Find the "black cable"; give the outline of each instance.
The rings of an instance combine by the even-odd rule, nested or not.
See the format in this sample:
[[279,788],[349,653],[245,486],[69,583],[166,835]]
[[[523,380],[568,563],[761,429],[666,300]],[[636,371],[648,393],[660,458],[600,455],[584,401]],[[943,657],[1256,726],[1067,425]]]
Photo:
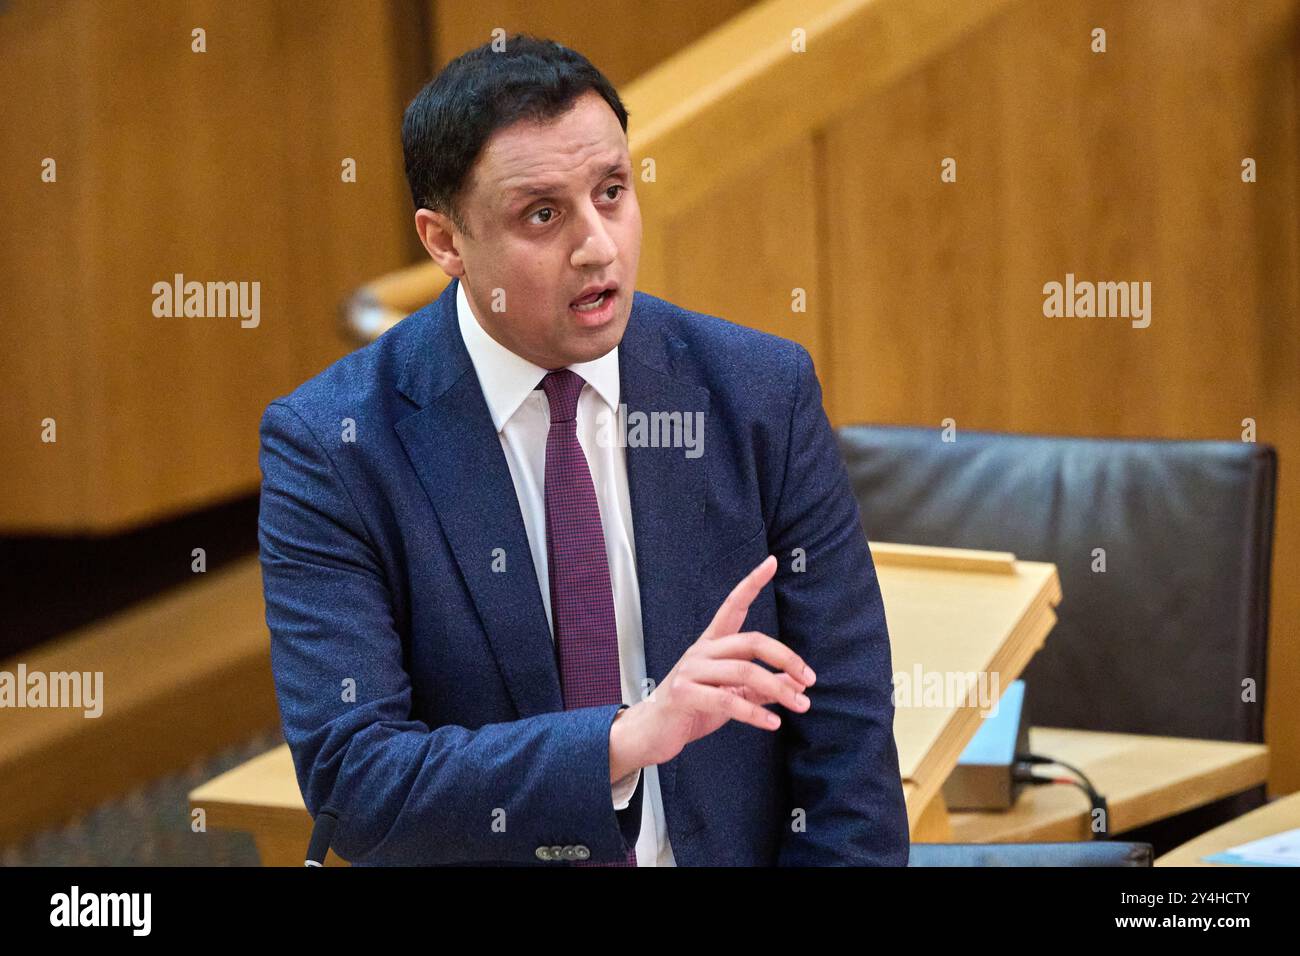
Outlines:
[[[1016,753],[1015,757],[1016,763],[1012,771],[1013,780],[1034,786],[1052,784],[1063,782],[1076,786],[1088,796],[1092,811],[1101,810],[1102,829],[1093,831],[1093,840],[1107,839],[1109,832],[1109,810],[1106,798],[1096,790],[1089,778],[1079,769],[1062,761],[1029,753]],[[1076,774],[1081,780],[1062,779],[1042,777],[1033,774],[1029,767],[1024,765],[1049,765],[1062,767]]]
[[1040,765],[1052,765],[1064,767],[1077,775],[1082,780],[1095,792],[1095,788],[1085,773],[1076,767],[1061,760],[1028,753],[1016,753],[1015,759],[1021,762]]

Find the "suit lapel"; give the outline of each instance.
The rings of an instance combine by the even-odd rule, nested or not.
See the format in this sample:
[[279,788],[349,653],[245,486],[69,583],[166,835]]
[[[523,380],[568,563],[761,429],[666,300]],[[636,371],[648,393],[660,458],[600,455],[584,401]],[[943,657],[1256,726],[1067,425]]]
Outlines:
[[[428,328],[417,329],[398,388],[423,407],[396,423],[396,430],[423,487],[433,505],[484,628],[512,698],[522,718],[564,709],[553,643],[509,467],[458,328],[455,297],[457,283],[454,279],[424,317]],[[494,572],[493,563],[498,548],[505,552],[506,572]]]
[[[705,457],[687,458],[684,448],[628,446],[626,454],[644,638],[647,674],[660,681],[699,635],[696,629],[696,576],[700,562],[706,494]],[[664,317],[639,295],[620,348],[620,402],[626,405],[629,423],[638,412],[648,416],[655,412],[702,413],[707,424],[710,394],[708,389],[679,379],[674,372],[687,346],[673,336]],[[674,793],[677,759],[659,766],[660,787],[666,796]]]

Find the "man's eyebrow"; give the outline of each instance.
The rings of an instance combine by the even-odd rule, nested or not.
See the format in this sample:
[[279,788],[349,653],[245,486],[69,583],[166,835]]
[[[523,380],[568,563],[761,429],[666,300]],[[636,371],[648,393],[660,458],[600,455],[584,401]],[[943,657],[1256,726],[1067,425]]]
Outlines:
[[[557,191],[557,185],[548,183],[535,183],[511,188],[506,193],[508,200],[513,201],[547,195]],[[599,176],[597,181],[601,181],[628,169],[630,164],[621,160],[612,164]]]

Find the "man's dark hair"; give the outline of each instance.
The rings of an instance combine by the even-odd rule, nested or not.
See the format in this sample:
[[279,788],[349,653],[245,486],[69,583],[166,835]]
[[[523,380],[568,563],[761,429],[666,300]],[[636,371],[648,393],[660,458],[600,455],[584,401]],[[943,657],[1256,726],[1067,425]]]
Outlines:
[[448,63],[412,100],[403,117],[402,138],[406,175],[416,208],[427,208],[448,216],[460,231],[472,236],[456,203],[469,171],[492,133],[524,118],[545,123],[567,112],[579,96],[593,89],[611,106],[626,134],[628,115],[613,85],[583,55],[554,41],[517,33],[500,43],[505,48],[495,52],[491,42],[471,50]]

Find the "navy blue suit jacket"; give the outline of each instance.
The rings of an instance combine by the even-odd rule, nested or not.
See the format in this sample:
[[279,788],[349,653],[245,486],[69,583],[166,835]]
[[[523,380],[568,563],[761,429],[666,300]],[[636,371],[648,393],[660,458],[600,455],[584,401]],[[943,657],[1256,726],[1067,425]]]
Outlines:
[[[617,705],[564,711],[553,644],[510,472],[457,324],[455,280],[438,299],[268,406],[261,421],[259,541],[274,677],[283,726],[307,809],[339,813],[334,850],[355,864],[569,864],[538,860],[539,846],[586,845],[595,861],[620,860],[640,831],[643,783],[623,812],[612,809],[607,739]],[[890,648],[874,567],[809,354],[797,344],[637,292],[619,354],[621,400],[631,412],[704,412],[704,453],[690,458],[681,447],[626,448],[648,677],[658,683],[699,636],[730,589],[771,552],[781,562],[774,580],[752,605],[744,629],[762,631],[793,647],[818,673],[805,714],[772,705],[784,722],[775,733],[732,720],[658,768],[667,828],[678,865],[906,864],[910,841],[894,737]]]

